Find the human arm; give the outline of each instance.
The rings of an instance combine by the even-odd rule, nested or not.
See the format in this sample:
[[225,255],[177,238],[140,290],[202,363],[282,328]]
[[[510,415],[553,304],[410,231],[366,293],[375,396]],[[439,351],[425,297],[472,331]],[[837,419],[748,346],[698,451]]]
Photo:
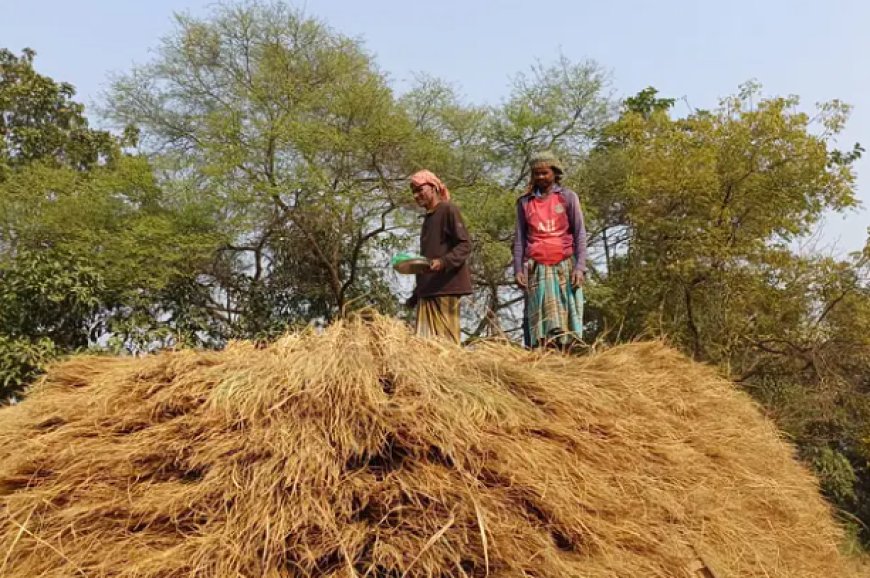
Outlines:
[[517,212],[513,246],[513,269],[516,281],[523,288],[527,286],[527,281],[523,265],[527,240],[527,227],[522,198],[516,202]]
[[444,226],[445,228],[444,233],[449,237],[452,247],[447,253],[440,257],[433,260],[431,267],[432,271],[439,271],[445,269],[458,269],[467,259],[471,252],[472,247],[470,238],[459,210],[457,207],[451,205],[449,214],[445,220]]

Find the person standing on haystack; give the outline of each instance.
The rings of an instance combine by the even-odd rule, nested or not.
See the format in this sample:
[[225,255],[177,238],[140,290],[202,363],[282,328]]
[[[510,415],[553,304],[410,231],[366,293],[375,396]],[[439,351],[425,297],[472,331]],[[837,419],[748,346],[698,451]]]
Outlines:
[[435,174],[427,170],[421,170],[410,178],[410,186],[415,202],[426,211],[422,225],[420,237],[420,253],[430,261],[430,271],[416,275],[416,287],[407,305],[416,308],[416,332],[419,336],[444,338],[456,343],[460,343],[460,297],[472,293],[470,272],[466,261],[471,252],[471,242],[458,207],[451,202],[449,190]]
[[525,293],[524,338],[527,346],[536,347],[552,344],[567,347],[582,338],[583,322],[583,291],[586,269],[586,233],[584,220],[577,194],[562,185],[563,165],[551,151],[535,153],[530,160],[531,179],[527,190],[517,201],[517,215],[513,254],[513,266],[516,282]]

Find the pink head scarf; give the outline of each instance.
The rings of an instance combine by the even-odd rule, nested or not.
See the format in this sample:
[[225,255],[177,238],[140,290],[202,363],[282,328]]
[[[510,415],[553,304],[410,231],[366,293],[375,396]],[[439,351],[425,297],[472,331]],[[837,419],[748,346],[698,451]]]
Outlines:
[[443,183],[435,174],[428,170],[421,170],[412,175],[410,181],[412,186],[417,187],[427,184],[433,186],[443,201],[450,201],[450,194],[448,189]]

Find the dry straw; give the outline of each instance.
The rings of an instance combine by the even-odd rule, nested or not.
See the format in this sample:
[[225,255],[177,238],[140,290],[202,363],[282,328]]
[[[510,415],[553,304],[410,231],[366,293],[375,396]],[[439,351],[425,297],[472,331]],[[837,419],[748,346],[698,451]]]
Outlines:
[[379,318],[337,323],[322,334],[291,335],[264,349],[240,342],[221,352],[178,351],[141,359],[81,357],[56,365],[21,405],[0,410],[0,577],[257,577],[324,576],[675,577],[840,577],[853,575],[836,549],[841,536],[812,478],[752,402],[729,383],[658,343],[630,345],[582,358],[526,352],[506,345],[485,344],[469,349],[418,340],[396,321]]

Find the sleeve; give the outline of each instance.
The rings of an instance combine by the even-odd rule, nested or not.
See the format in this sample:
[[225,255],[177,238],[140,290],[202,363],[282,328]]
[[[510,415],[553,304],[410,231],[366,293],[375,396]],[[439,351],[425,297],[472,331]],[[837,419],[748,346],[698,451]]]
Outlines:
[[513,246],[513,267],[515,275],[522,271],[526,242],[527,229],[525,215],[521,199],[516,202],[517,208],[517,212],[516,223]]
[[457,269],[465,262],[471,252],[471,242],[459,209],[455,206],[451,205],[450,210],[445,219],[445,232],[450,240],[452,247],[442,258],[447,269]]
[[583,214],[580,205],[579,198],[572,190],[571,193],[568,209],[573,241],[575,263],[574,270],[586,273],[587,245],[587,236]]

